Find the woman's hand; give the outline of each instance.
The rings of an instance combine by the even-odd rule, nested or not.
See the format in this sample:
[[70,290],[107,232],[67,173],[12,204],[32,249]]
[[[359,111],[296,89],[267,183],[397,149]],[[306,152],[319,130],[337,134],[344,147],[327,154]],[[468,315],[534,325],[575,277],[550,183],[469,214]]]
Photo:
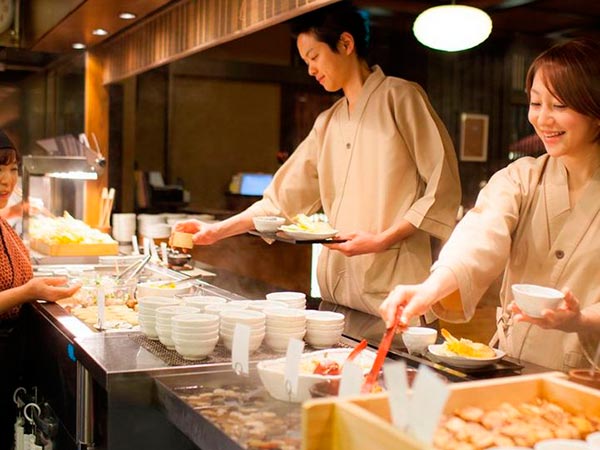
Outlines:
[[353,256],[370,253],[377,253],[386,249],[385,244],[378,234],[361,231],[341,234],[335,237],[342,239],[347,239],[347,241],[342,243],[323,244],[330,249],[339,251],[346,256]]
[[562,290],[565,296],[563,303],[555,310],[547,309],[542,311],[542,318],[536,318],[529,316],[522,312],[515,302],[511,303],[510,307],[514,314],[514,320],[518,322],[526,322],[534,324],[544,329],[555,329],[567,332],[577,332],[581,330],[581,322],[582,316],[579,301],[569,289],[566,288]]
[[189,220],[187,221],[178,222],[174,225],[173,232],[180,232],[193,234],[192,241],[195,245],[209,245],[214,243],[221,239],[220,234],[216,231],[217,224],[209,224],[201,222],[197,220]]
[[27,296],[30,301],[39,300],[43,300],[51,302],[55,302],[62,299],[70,297],[76,293],[80,289],[81,285],[79,284],[71,286],[67,285],[68,279],[65,277],[35,277],[28,281],[24,286]]
[[417,317],[427,312],[430,308],[437,300],[435,296],[424,283],[415,285],[397,285],[379,307],[379,312],[386,324],[386,328],[391,327],[396,316],[400,315],[399,329],[405,328],[413,317]]

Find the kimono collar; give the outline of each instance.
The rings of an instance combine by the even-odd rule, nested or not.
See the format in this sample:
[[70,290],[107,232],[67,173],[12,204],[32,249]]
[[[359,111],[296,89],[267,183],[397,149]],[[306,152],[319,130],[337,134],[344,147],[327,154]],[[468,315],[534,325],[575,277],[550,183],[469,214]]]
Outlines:
[[347,99],[344,103],[347,115],[351,121],[358,120],[361,116],[364,109],[371,95],[375,90],[385,79],[384,73],[378,65],[371,66],[372,71],[365,81],[362,87],[358,100],[351,114],[349,112]]

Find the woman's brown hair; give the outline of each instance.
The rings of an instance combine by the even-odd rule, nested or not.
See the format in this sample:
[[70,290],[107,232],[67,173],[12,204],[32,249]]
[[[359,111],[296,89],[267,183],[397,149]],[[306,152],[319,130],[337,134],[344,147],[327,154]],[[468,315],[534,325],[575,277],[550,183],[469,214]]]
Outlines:
[[21,162],[21,157],[16,147],[6,133],[2,130],[0,130],[0,165],[7,165],[15,163],[20,164]]
[[[534,60],[528,71],[526,79],[526,91],[530,97],[534,77],[538,71],[543,70],[545,84],[552,95],[569,107],[581,114],[600,120],[600,43],[586,38],[580,38],[556,45],[545,51]],[[600,142],[600,128],[595,140]]]

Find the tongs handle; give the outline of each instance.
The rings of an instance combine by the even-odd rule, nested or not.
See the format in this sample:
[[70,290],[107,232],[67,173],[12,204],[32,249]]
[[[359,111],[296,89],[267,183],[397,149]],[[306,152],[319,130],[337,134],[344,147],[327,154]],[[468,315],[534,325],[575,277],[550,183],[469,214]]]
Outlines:
[[186,282],[197,280],[198,280],[204,277],[204,275],[202,274],[198,274],[200,275],[197,275],[181,279],[167,282],[160,286],[166,286],[182,284]]
[[392,326],[386,330],[379,346],[375,360],[370,371],[365,378],[361,391],[363,393],[370,393],[377,380],[380,371],[382,367],[392,342],[397,327],[399,322],[399,315],[396,315]]
[[148,254],[143,259],[132,264],[128,267],[120,274],[115,278],[118,280],[122,280],[123,282],[127,282],[141,272],[141,271],[150,260],[152,255]]
[[362,340],[350,353],[344,362],[344,363],[353,361],[356,357],[360,353],[367,347],[368,343],[367,339],[362,339]]

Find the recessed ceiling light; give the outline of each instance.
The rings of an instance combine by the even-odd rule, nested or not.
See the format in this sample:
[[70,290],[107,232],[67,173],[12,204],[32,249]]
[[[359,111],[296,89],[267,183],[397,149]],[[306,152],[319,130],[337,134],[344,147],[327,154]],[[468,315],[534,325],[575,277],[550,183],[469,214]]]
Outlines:
[[73,43],[72,46],[73,49],[77,49],[78,50],[87,48],[86,47],[86,45],[78,42],[79,43]]
[[119,18],[123,19],[124,20],[132,20],[136,18],[137,17],[136,14],[135,14],[128,12],[123,12],[119,14]]
[[102,28],[97,28],[92,31],[92,34],[98,36],[104,36],[108,34],[108,31]]

